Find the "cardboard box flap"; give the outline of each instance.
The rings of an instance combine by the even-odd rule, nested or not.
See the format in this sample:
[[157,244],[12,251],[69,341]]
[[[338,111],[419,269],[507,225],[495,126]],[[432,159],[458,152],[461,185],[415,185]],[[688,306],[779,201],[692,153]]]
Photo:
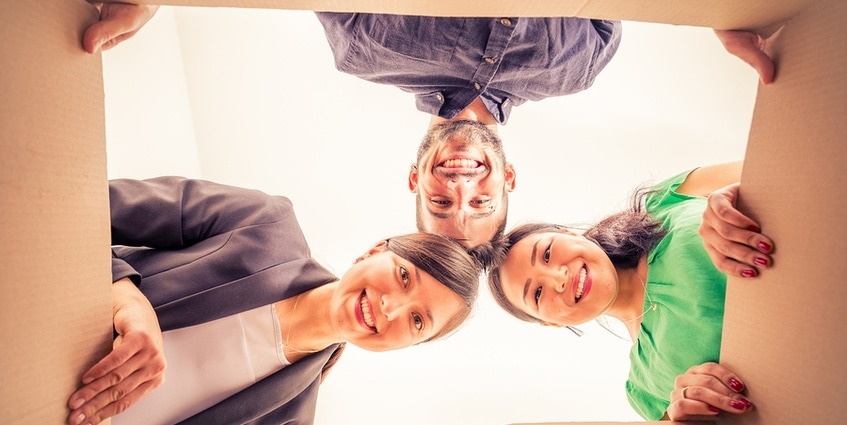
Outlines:
[[699,1],[667,0],[582,0],[468,1],[436,0],[421,2],[370,0],[353,1],[333,0],[139,0],[134,3],[188,6],[241,7],[352,12],[361,12],[437,16],[525,16],[575,16],[591,18],[639,21],[708,27],[722,29],[763,29],[782,22],[810,6],[816,0],[778,0],[774,1],[756,0],[747,1],[725,0]]
[[82,0],[65,0],[57,2],[0,2],[0,54],[5,59],[0,69],[0,224],[0,282],[4,304],[0,310],[0,367],[4,372],[4,385],[0,386],[0,424],[65,423],[67,399],[78,386],[81,373],[102,357],[111,345],[111,316],[108,193],[106,178],[104,106],[100,56],[84,54],[80,46],[81,31],[96,20],[96,9]]
[[843,283],[847,270],[844,254],[847,250],[847,223],[844,219],[847,203],[847,89],[844,83],[844,70],[847,66],[847,38],[832,32],[847,22],[847,3],[840,0],[827,0],[819,3],[789,22],[775,39],[774,56],[779,65],[775,84],[759,89],[744,167],[741,190],[741,208],[751,214],[775,242],[774,265],[754,281],[737,278],[729,280],[721,360],[742,375],[748,385],[749,396],[758,406],[749,418],[727,417],[727,422],[751,424],[820,424],[842,422],[838,415],[847,399],[845,354],[847,350],[847,329],[844,325],[847,288]]

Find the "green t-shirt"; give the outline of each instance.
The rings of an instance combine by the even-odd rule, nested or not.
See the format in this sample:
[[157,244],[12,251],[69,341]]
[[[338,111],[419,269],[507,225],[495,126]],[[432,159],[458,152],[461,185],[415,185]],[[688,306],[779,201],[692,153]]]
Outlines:
[[[647,420],[660,420],[670,403],[669,399],[676,378],[692,366],[719,359],[726,285],[726,276],[715,268],[703,246],[698,230],[707,199],[680,194],[675,191],[688,175],[689,170],[658,184],[646,199],[646,210],[657,220],[661,222],[668,233],[648,255],[647,295],[658,308],[643,315],[639,335],[630,352],[631,367],[626,387],[629,402],[638,413]],[[645,309],[649,307],[649,300],[645,295]]]

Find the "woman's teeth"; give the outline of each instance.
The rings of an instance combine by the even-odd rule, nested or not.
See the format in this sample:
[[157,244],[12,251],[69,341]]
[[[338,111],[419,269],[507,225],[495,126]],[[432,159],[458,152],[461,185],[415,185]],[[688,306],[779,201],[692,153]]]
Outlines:
[[375,325],[371,311],[371,307],[364,294],[363,294],[360,300],[361,309],[363,314],[363,318],[365,322],[370,328],[375,329]]
[[576,293],[575,297],[575,301],[579,301],[584,293],[585,286],[585,282],[587,271],[584,267],[580,271],[579,279]]

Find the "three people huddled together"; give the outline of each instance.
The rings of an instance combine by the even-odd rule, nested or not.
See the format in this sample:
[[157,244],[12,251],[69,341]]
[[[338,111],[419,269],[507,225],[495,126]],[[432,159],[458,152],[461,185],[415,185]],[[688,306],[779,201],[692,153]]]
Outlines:
[[[633,408],[646,419],[684,419],[750,411],[754,404],[744,396],[744,380],[719,362],[726,275],[753,278],[772,263],[773,241],[763,235],[755,222],[735,209],[741,163],[702,166],[637,191],[628,210],[614,213],[582,232],[557,223],[525,223],[507,231],[508,193],[515,189],[515,167],[506,160],[497,125],[505,124],[513,105],[586,90],[614,55],[621,37],[621,22],[573,18],[451,18],[343,13],[317,13],[340,71],[415,94],[418,109],[432,116],[407,182],[415,196],[418,233],[392,236],[375,233],[372,241],[362,241],[363,253],[340,278],[313,259],[289,199],[253,190],[176,177],[110,180],[115,343],[111,352],[82,375],[81,387],[69,397],[69,424],[95,424],[109,417],[116,424],[312,423],[319,385],[349,343],[370,351],[392,350],[436,340],[455,331],[470,314],[477,295],[480,275],[487,275],[489,289],[505,312],[523,321],[569,328],[605,315],[622,321],[633,343],[626,391]],[[157,7],[110,3],[99,6],[102,20],[85,31],[82,45],[90,52],[108,48],[135,33],[153,14]],[[719,31],[718,36],[730,52],[751,63],[766,84],[773,78],[773,66],[752,33]]]

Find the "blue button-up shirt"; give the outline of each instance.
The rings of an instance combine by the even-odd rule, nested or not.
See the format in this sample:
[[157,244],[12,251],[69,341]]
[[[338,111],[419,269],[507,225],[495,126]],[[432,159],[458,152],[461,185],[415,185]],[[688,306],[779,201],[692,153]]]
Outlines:
[[570,18],[451,18],[369,14],[316,13],[325,30],[338,70],[373,82],[393,85],[415,94],[417,107],[420,111],[446,118],[452,118],[479,97],[499,123],[505,123],[512,107],[528,100],[536,101],[547,97],[571,94],[588,88],[613,56],[620,42],[621,22]]

